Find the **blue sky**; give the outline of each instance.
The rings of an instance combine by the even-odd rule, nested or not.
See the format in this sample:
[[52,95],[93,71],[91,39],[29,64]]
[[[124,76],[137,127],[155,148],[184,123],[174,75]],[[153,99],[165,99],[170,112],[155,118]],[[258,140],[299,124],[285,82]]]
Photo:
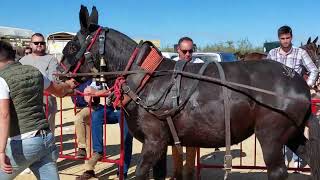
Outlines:
[[79,20],[78,15],[81,3],[85,5],[91,10],[92,5],[96,5],[99,12],[99,21],[100,25],[107,26],[119,30],[134,39],[160,39],[162,47],[175,44],[178,39],[183,36],[190,36],[200,46],[231,40],[236,41],[247,38],[255,45],[261,45],[266,40],[268,41],[277,40],[277,28],[286,24],[293,28],[294,38],[294,43],[299,45],[301,41],[306,41],[309,36],[320,36],[320,0],[281,0],[202,0],[135,0],[103,0],[91,1],[57,0],[53,1],[39,0],[1,0],[0,13],[0,26],[6,26],[24,28],[30,29],[36,32],[41,32],[45,35],[57,31],[66,31],[75,32],[79,30]]

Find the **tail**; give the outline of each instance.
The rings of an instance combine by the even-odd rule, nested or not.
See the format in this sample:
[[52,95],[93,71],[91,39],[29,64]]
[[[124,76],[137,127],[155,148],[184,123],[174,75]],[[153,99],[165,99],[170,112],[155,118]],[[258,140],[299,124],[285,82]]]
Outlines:
[[311,172],[313,179],[314,180],[320,180],[320,152],[320,130],[319,119],[314,115],[312,113],[309,119],[309,138],[310,148],[308,148],[310,160],[310,164]]

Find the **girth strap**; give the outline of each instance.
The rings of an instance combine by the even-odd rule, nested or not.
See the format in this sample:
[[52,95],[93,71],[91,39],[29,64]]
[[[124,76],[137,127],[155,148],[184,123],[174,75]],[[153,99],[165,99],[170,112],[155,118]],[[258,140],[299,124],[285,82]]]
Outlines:
[[172,96],[173,102],[173,108],[177,108],[175,107],[179,106],[180,89],[181,83],[181,78],[182,78],[181,74],[176,73],[176,71],[183,71],[184,68],[187,63],[188,62],[184,60],[180,60],[176,62],[173,75],[173,85],[172,90],[173,98]]
[[[224,167],[226,171],[224,179],[227,179],[228,174],[231,170],[232,168],[232,164],[231,145],[231,136],[230,117],[230,107],[229,94],[230,92],[228,88],[224,86],[220,86],[222,87],[222,91],[224,103],[224,107],[225,125],[225,134],[226,138],[225,142],[226,148],[226,153],[224,157]],[[221,81],[224,83],[226,82],[226,79],[224,71],[220,63],[214,61],[217,67]]]
[[[188,62],[184,60],[181,60],[177,61],[174,68],[173,79],[173,86],[171,90],[173,95],[172,99],[173,101],[173,109],[178,108],[179,104],[180,90],[181,82],[181,78],[182,78],[181,74],[176,73],[176,71],[183,71],[184,68],[187,63]],[[169,127],[170,131],[174,141],[174,144],[178,151],[178,153],[182,155],[183,151],[182,150],[181,143],[177,134],[176,128],[175,127],[173,123],[172,117],[171,116],[173,115],[168,115],[166,118],[167,123]]]
[[183,154],[181,143],[178,136],[176,129],[173,123],[172,117],[170,116],[169,115],[166,119],[172,136],[174,141],[174,145],[177,149],[179,154],[183,155],[181,154]]

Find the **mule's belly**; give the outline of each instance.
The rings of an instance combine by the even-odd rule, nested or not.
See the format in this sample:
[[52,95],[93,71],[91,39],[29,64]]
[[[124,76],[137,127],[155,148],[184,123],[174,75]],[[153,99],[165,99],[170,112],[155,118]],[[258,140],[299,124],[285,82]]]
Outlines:
[[[176,128],[181,141],[184,146],[211,147],[221,147],[225,146],[225,125],[224,110],[223,101],[222,100],[218,101],[212,101],[207,104],[203,104],[201,107],[197,108],[187,105],[185,109],[179,116],[176,120],[175,123]],[[231,99],[231,106],[230,110],[231,120],[231,138],[233,144],[239,143],[252,135],[254,131],[254,118],[255,104],[250,102],[247,98],[241,98],[237,99]]]

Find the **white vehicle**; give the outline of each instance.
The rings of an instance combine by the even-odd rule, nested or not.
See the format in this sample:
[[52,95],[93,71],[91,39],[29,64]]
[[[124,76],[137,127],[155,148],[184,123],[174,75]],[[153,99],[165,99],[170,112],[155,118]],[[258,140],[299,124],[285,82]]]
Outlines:
[[53,55],[59,60],[61,59],[62,55],[62,51],[65,46],[76,34],[77,33],[67,32],[54,32],[56,33],[49,34],[47,38],[47,46],[48,53]]
[[233,53],[221,52],[195,52],[194,54],[193,52],[192,58],[194,59],[198,58],[204,61],[204,62],[209,61],[227,62],[231,62],[236,61],[238,60],[234,54]]
[[172,52],[161,52],[163,56],[170,59],[175,59],[173,58],[178,57],[178,53]]

